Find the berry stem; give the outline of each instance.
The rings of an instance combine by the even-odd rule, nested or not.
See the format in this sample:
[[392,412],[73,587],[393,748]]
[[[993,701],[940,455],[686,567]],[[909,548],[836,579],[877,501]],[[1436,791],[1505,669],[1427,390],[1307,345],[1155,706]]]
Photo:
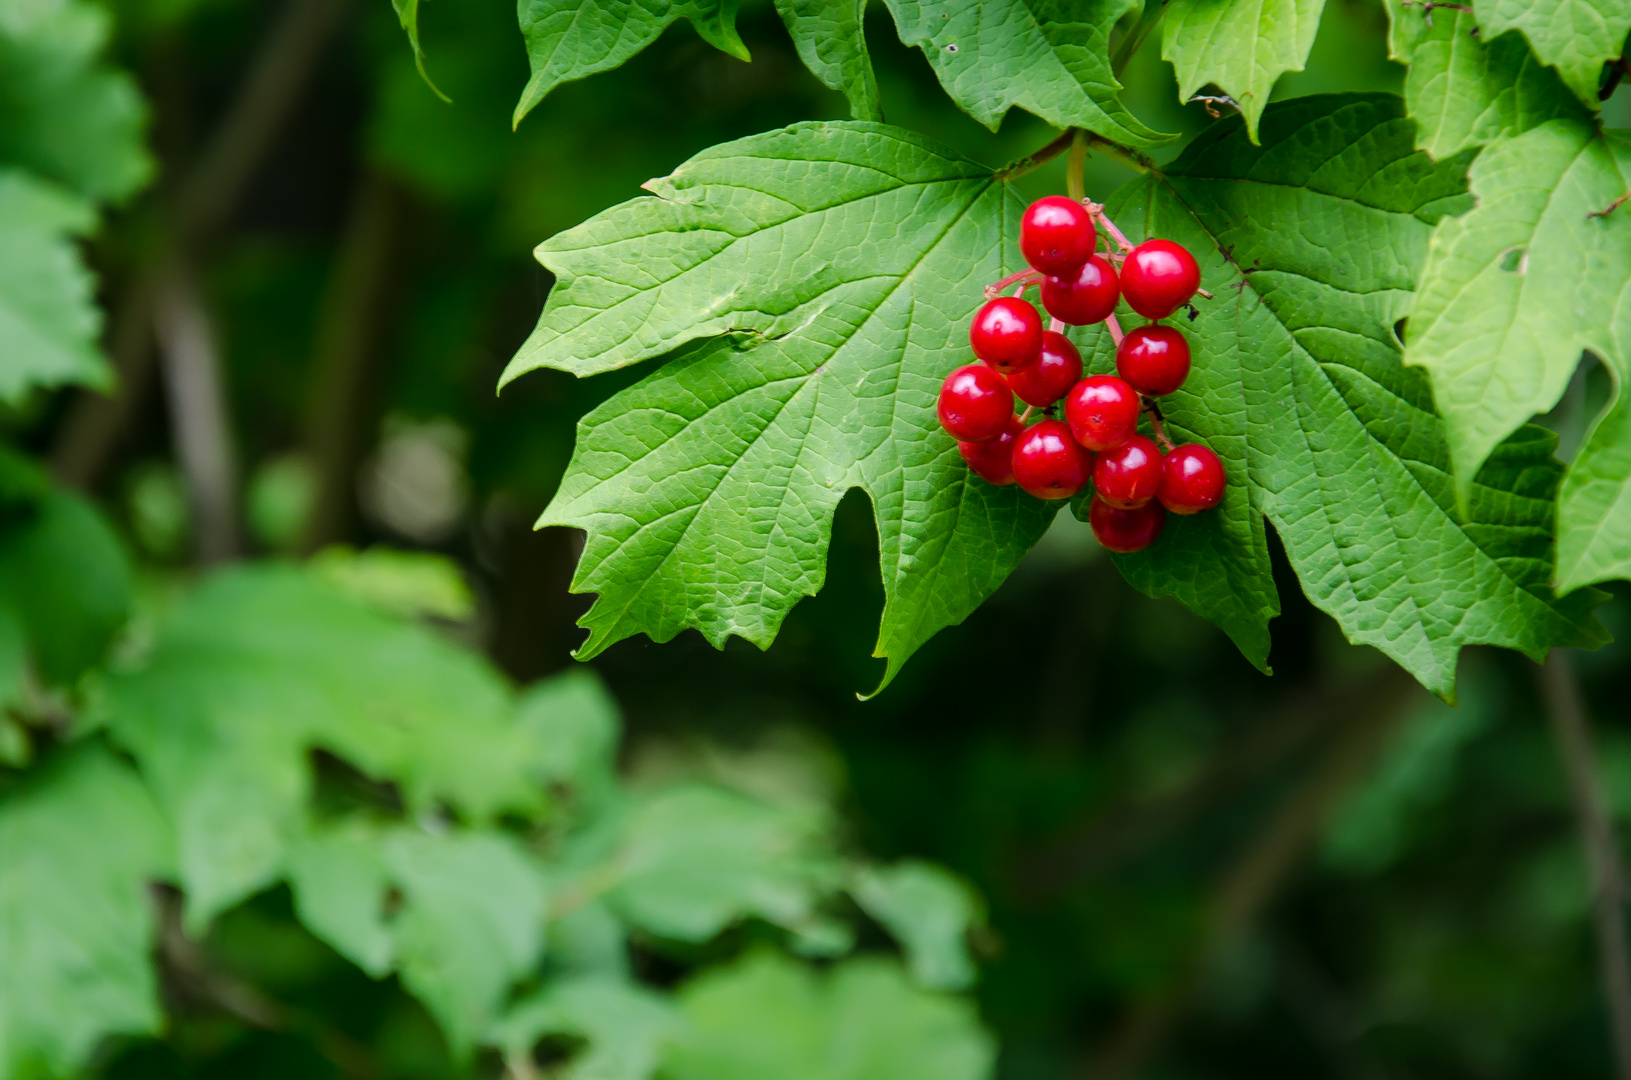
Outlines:
[[1123,253],[1131,251],[1133,246],[1122,232],[1106,215],[1102,204],[1088,203],[1087,208],[1096,221],[1115,242]]
[[1174,449],[1174,445],[1165,432],[1163,425],[1164,417],[1158,404],[1150,397],[1140,394],[1140,398],[1144,411],[1150,415],[1151,423],[1157,441],[1165,452],[1170,452]]
[[1066,179],[1067,193],[1070,198],[1077,201],[1085,201],[1084,168],[1088,146],[1085,131],[1076,127],[1073,131],[1073,139],[1067,156]]
[[1124,336],[1117,319],[1115,315],[1111,314],[1105,318],[1105,324],[1110,333],[1113,343],[1117,346],[1119,346]]
[[1197,288],[1196,294],[1208,300],[1213,299],[1213,294],[1203,288]]
[[1027,268],[1009,275],[987,286],[984,291],[987,300],[995,299],[1004,289],[1011,285],[1026,279],[1039,278],[1043,276],[1040,272],[1030,268]]
[[1065,329],[1065,323],[1061,320],[1057,318],[1050,318],[1048,330],[1055,333],[1063,333]]
[[1021,424],[1027,423],[1034,411],[1034,406],[1027,405],[1026,409],[1022,413],[1019,418]]

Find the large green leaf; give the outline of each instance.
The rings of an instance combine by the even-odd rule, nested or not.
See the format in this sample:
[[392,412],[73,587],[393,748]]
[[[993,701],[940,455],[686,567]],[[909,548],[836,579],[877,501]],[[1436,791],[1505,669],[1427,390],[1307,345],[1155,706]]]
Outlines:
[[1562,82],[1554,69],[1539,63],[1520,34],[1506,33],[1485,44],[1470,12],[1436,11],[1430,25],[1421,6],[1404,6],[1401,0],[1386,0],[1390,21],[1390,51],[1393,58],[1409,65],[1404,90],[1407,109],[1417,124],[1416,145],[1439,160],[1505,135],[1516,135],[1557,117],[1584,117],[1588,112]]
[[169,832],[151,799],[131,769],[97,746],[85,745],[68,752],[0,798],[0,1075],[11,1077],[72,1075],[104,1034],[156,1032],[161,1020],[151,956],[155,922],[147,897],[148,881],[170,875]]
[[[373,827],[360,822],[350,822],[300,838],[289,851],[289,875],[302,922],[375,977],[397,969],[406,987],[423,1001],[440,1023],[456,1053],[465,1054],[476,1040],[486,1038],[511,987],[537,964],[543,945],[545,888],[542,870],[517,846],[499,834],[457,830],[439,836],[410,826]],[[388,896],[400,896],[400,905],[387,917]]]
[[600,593],[581,623],[591,631],[580,657],[640,631],[663,642],[690,625],[718,646],[732,633],[767,647],[789,609],[823,584],[831,515],[848,488],[861,487],[873,500],[887,600],[876,653],[888,659],[885,683],[932,633],[965,617],[1001,583],[1050,522],[1055,507],[970,479],[953,443],[935,427],[932,404],[944,373],[968,359],[966,325],[983,285],[1014,267],[1013,229],[1023,205],[990,171],[900,129],[859,122],[801,125],[710,149],[648,187],[655,195],[622,204],[540,246],[537,257],[558,276],[538,327],[504,374],[506,381],[541,366],[588,375],[663,356],[705,337],[584,418],[567,478],[539,524],[583,527],[589,534],[573,589]]
[[850,102],[852,115],[857,119],[881,121],[882,117],[876,82],[864,33],[865,0],[777,0],[776,5],[806,66],[828,87],[845,93]]
[[95,200],[119,199],[132,193],[149,179],[154,165],[143,144],[145,112],[140,94],[131,77],[99,63],[111,27],[109,13],[103,5],[70,0],[42,0],[38,2],[6,4],[0,14],[0,166],[22,167]]
[[1259,120],[1269,101],[1276,80],[1284,72],[1302,70],[1316,36],[1325,0],[1170,0],[1163,25],[1162,57],[1173,64],[1178,81],[1180,100],[1187,100],[1208,84],[1218,87],[1238,103],[1252,141],[1257,141]]
[[1118,20],[1138,5],[1138,0],[988,0],[976,4],[953,0],[887,0],[903,42],[922,48],[947,92],[968,113],[994,131],[1012,106],[1023,108],[1058,127],[1077,125],[1130,145],[1149,147],[1170,140],[1139,122],[1119,101],[1119,88],[1109,58],[1109,35]]
[[1578,97],[1595,108],[1604,62],[1621,55],[1631,29],[1631,0],[1472,0],[1479,27],[1486,38],[1493,39],[1509,30],[1517,29],[1527,37],[1539,59],[1556,67],[1564,80]]
[[109,677],[98,717],[131,750],[177,830],[180,870],[193,926],[281,876],[289,842],[300,834],[312,779],[308,753],[318,747],[338,755],[370,776],[397,784],[410,812],[433,813],[445,803],[478,822],[507,810],[536,811],[543,794],[536,781],[544,755],[515,721],[509,692],[497,674],[479,658],[420,628],[381,616],[293,567],[265,566],[224,572],[204,584],[167,615],[150,659],[136,670]]
[[[656,40],[666,27],[680,18],[688,19],[706,42],[740,60],[749,60],[749,54],[735,28],[738,0],[519,0],[518,13],[532,71],[513,116],[516,124],[558,85],[617,67]],[[801,42],[801,53],[812,47],[813,37]],[[831,74],[817,70],[824,82]]]
[[995,1050],[968,1002],[912,987],[896,965],[875,959],[852,959],[821,975],[773,953],[760,953],[697,978],[680,992],[680,1004],[691,1025],[688,1034],[667,1055],[663,1074],[673,1080],[984,1080],[992,1074]]
[[1558,525],[1558,587],[1565,590],[1631,573],[1631,433],[1623,387],[1631,372],[1631,210],[1593,217],[1631,189],[1631,144],[1622,135],[1600,135],[1591,123],[1558,119],[1486,149],[1472,168],[1471,181],[1479,206],[1462,218],[1442,222],[1435,232],[1409,326],[1407,361],[1427,367],[1446,425],[1458,484],[1464,494],[1492,447],[1531,416],[1549,409],[1561,395],[1586,349],[1604,359],[1617,373],[1617,399],[1588,437],[1563,486]]
[[[1402,364],[1392,326],[1405,314],[1434,220],[1467,204],[1458,168],[1413,151],[1412,127],[1397,98],[1381,95],[1334,95],[1285,101],[1264,113],[1261,148],[1250,145],[1239,121],[1226,121],[1200,137],[1169,170],[1129,185],[1113,199],[1113,214],[1130,234],[1171,236],[1196,253],[1215,300],[1199,303],[1200,316],[1186,328],[1197,350],[1195,368],[1184,388],[1163,401],[1178,438],[1200,437],[1229,465],[1231,486],[1218,512],[1168,520],[1167,533],[1149,552],[1117,559],[1134,584],[1158,595],[1173,595],[1221,624],[1259,662],[1273,583],[1258,515],[1271,521],[1310,600],[1335,618],[1350,640],[1375,645],[1439,695],[1451,696],[1460,645],[1497,643],[1539,658],[1550,645],[1600,643],[1604,637],[1589,611],[1601,598],[1587,591],[1558,601],[1549,588],[1553,501],[1561,472],[1548,434],[1527,428],[1499,447],[1470,488],[1467,513],[1458,515],[1443,422],[1435,415],[1426,379]],[[1101,334],[1093,364],[1109,363]]]
[[96,344],[102,320],[93,300],[94,284],[75,247],[74,238],[88,231],[96,219],[90,206],[63,190],[16,169],[0,168],[0,400],[17,405],[31,389],[75,383],[101,388],[110,387],[112,375]]

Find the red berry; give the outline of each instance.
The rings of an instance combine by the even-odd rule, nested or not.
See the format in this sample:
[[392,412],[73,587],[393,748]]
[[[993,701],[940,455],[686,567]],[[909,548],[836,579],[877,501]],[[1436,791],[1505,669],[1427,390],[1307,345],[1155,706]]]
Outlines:
[[1079,382],[1069,391],[1065,406],[1065,415],[1073,435],[1079,444],[1090,451],[1106,451],[1121,445],[1136,433],[1140,403],[1136,393],[1126,382],[1114,376],[1094,375]]
[[944,381],[938,398],[938,415],[945,430],[960,441],[982,442],[997,438],[1003,433],[1014,409],[1012,392],[1004,380],[990,368],[977,364],[969,364],[956,369]]
[[1184,515],[1193,514],[1216,506],[1224,494],[1226,479],[1224,467],[1216,454],[1207,447],[1197,444],[1184,444],[1165,455],[1161,479],[1157,494],[1160,503],[1173,513]]
[[1035,362],[1041,350],[1043,327],[1041,316],[1033,305],[1019,297],[999,297],[986,303],[975,315],[970,332],[971,345],[977,357],[1004,374],[1021,369]]
[[973,472],[993,485],[1006,486],[1016,482],[1013,467],[1013,450],[1016,437],[1025,430],[1025,426],[1016,415],[1010,414],[1008,424],[1001,434],[994,439],[982,442],[959,441],[958,446],[960,454]]
[[1086,483],[1091,467],[1091,457],[1074,441],[1066,424],[1057,420],[1045,420],[1023,431],[1015,442],[1013,457],[1013,472],[1021,488],[1040,499],[1064,499],[1075,495]]
[[1051,406],[1066,394],[1081,378],[1083,366],[1079,351],[1064,335],[1053,331],[1044,331],[1043,346],[1038,362],[1009,376],[1008,383],[1018,397],[1030,405],[1040,408]]
[[1102,256],[1095,255],[1072,273],[1044,278],[1039,289],[1043,307],[1054,317],[1070,325],[1087,325],[1103,321],[1114,311],[1120,294],[1117,275],[1111,263]]
[[1138,314],[1151,319],[1166,318],[1190,300],[1200,286],[1200,273],[1194,257],[1179,244],[1165,239],[1150,239],[1139,245],[1127,254],[1120,276],[1122,292],[1128,303]]
[[1122,379],[1139,392],[1154,396],[1165,395],[1177,389],[1185,381],[1191,366],[1190,348],[1182,332],[1173,327],[1159,324],[1150,324],[1130,330],[1116,349],[1116,368]]
[[1131,509],[1144,505],[1155,497],[1162,478],[1162,461],[1160,451],[1153,441],[1141,435],[1134,434],[1123,445],[1097,455],[1094,463],[1092,477],[1097,497],[1112,506],[1121,509]]
[[1080,266],[1092,255],[1097,239],[1091,216],[1081,203],[1062,196],[1047,196],[1031,204],[1021,218],[1019,247],[1027,263],[1045,274],[1067,275]]
[[1104,547],[1113,552],[1125,554],[1143,550],[1156,540],[1163,528],[1166,511],[1160,503],[1152,502],[1133,509],[1123,509],[1112,506],[1096,496],[1089,506],[1089,523],[1095,536]]

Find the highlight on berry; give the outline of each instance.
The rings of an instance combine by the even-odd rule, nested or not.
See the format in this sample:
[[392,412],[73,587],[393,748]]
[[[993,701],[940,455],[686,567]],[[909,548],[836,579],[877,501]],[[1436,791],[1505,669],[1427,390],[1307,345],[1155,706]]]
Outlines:
[[[938,399],[939,419],[972,472],[988,484],[1016,485],[1035,498],[1070,499],[1092,485],[1089,525],[1104,548],[1123,555],[1140,551],[1158,541],[1167,513],[1190,515],[1217,507],[1226,493],[1226,474],[1219,456],[1202,444],[1172,445],[1156,399],[1180,390],[1196,357],[1181,329],[1161,321],[1188,307],[1201,290],[1198,263],[1181,244],[1158,237],[1133,246],[1096,203],[1049,195],[1031,204],[1021,219],[1019,249],[1028,267],[988,285],[970,326],[970,344],[976,360],[947,374]],[[1068,328],[1098,326],[1113,342],[1116,373],[1084,373],[1082,349],[1066,335]],[[1149,321],[1124,334],[1115,313],[1121,305]],[[1033,287],[1048,321],[1026,295]]]

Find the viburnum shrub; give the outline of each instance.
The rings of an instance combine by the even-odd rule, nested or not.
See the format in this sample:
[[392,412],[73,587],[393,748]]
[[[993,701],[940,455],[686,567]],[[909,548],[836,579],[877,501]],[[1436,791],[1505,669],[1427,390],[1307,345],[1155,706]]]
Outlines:
[[[1207,298],[1194,257],[1179,244],[1157,238],[1133,246],[1096,203],[1049,195],[1032,203],[1021,218],[1019,247],[1030,267],[988,285],[969,332],[973,353],[1006,379],[1007,394],[975,364],[957,368],[942,384],[938,406],[941,422],[976,475],[1000,487],[1012,483],[1041,499],[1070,499],[1092,479],[1096,502],[1121,511],[1142,511],[1133,527],[1119,517],[1089,508],[1089,523],[1102,544],[1119,554],[1140,551],[1159,538],[1167,509],[1185,515],[1212,508],[1223,498],[1227,478],[1218,457],[1202,444],[1175,447],[1163,429],[1156,397],[1177,391],[1190,371],[1191,349],[1181,330],[1153,322],[1123,334],[1114,312],[1119,296],[1138,314],[1161,319],[1189,306],[1196,293]],[[1117,377],[1097,376],[1081,381],[1081,354],[1063,333],[1066,326],[1102,323],[1115,345]],[[1052,322],[1044,332],[1036,309],[1022,297],[1035,285]],[[1147,414],[1158,444],[1135,433],[1139,412]],[[1017,418],[1005,410],[1016,395],[1028,406]],[[1070,396],[1065,408],[1069,424],[1055,419],[1056,403]],[[1095,251],[1101,232],[1116,247],[1101,254]],[[1113,402],[1113,418],[1106,424],[1100,402]],[[1048,417],[1026,428],[1038,408]]]

